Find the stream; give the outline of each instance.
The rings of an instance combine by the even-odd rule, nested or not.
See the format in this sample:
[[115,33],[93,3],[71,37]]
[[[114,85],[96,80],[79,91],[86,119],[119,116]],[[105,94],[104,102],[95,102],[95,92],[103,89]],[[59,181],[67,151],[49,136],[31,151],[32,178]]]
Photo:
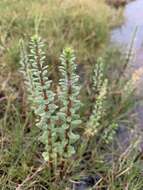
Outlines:
[[136,48],[137,52],[140,52],[141,49],[143,49],[143,0],[136,0],[126,5],[124,12],[124,20],[125,18],[123,25],[118,28],[114,29],[111,34],[111,40],[112,42],[124,45],[128,45],[130,42],[132,37],[133,31],[134,31],[136,26],[138,27],[138,32],[136,37],[136,41],[134,45],[134,48]]
[[[132,2],[131,2],[125,6],[124,15],[124,23],[119,27],[115,29],[111,32],[111,41],[113,44],[120,45],[123,49],[124,52],[128,50],[129,44],[131,43],[132,37],[136,27],[137,27],[137,32],[136,34],[133,48],[134,56],[133,60],[129,63],[129,67],[130,65],[132,69],[132,71],[130,74],[132,78],[133,73],[136,80],[137,86],[136,92],[136,96],[142,98],[143,96],[143,0],[136,0]],[[140,126],[139,128],[143,130],[143,105],[138,105],[136,109],[136,114],[138,115],[139,125]]]

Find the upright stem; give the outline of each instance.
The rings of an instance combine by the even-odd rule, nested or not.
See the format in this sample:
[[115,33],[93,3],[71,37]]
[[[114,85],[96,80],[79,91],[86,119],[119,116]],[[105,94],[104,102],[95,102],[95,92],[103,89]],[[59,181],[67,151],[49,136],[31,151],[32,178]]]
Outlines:
[[[67,68],[67,84],[68,82],[67,87],[68,87],[67,94],[67,102],[68,102],[67,106],[66,115],[66,120],[67,118],[72,116],[70,109],[72,108],[72,102],[70,98],[70,97],[72,93],[72,89],[71,78],[70,67],[68,59],[66,64]],[[71,123],[72,122],[66,121],[67,126],[68,126],[66,130],[65,131],[65,135],[64,133],[65,139],[67,142],[64,147],[64,153],[67,153],[68,151],[68,147],[70,143],[70,139],[69,134],[71,127]],[[62,179],[66,169],[65,166],[65,161],[63,157],[62,159],[60,169],[60,176]]]
[[[71,74],[69,70],[70,70],[69,61],[67,61],[67,77],[68,83],[67,88],[68,86],[67,100],[68,102],[66,114],[66,118],[68,118],[72,116],[71,111],[70,111],[72,107],[72,102],[70,98],[72,93],[71,77]],[[69,132],[71,128],[71,122],[67,121],[67,125],[68,127],[65,131],[65,139],[67,140],[67,144],[66,142],[64,149],[64,152],[67,153],[69,144],[70,142],[69,143],[70,139],[69,136]]]
[[[40,71],[39,75],[41,86],[43,87],[45,86],[45,82],[43,78],[43,72],[42,67],[40,63],[40,55],[38,45],[36,42],[36,54],[37,56],[36,61],[39,72]],[[52,152],[53,154],[52,146],[52,142],[51,137],[52,139],[51,130],[52,129],[48,128],[48,144],[50,148],[49,151],[49,165],[51,173],[53,173],[53,165]],[[44,100],[48,100],[48,96],[45,89],[44,88],[42,89]],[[49,110],[48,104],[46,104],[45,107],[45,112],[48,112]],[[51,124],[51,120],[49,118],[47,121],[48,126],[49,125]]]

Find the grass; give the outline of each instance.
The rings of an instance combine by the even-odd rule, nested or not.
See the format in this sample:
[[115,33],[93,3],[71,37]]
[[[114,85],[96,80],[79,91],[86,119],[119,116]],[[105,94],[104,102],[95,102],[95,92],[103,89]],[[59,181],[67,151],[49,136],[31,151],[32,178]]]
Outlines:
[[[50,189],[67,190],[71,189],[71,180],[80,179],[84,176],[91,175],[100,175],[101,182],[92,189],[103,190],[103,187],[108,187],[109,190],[143,190],[142,173],[142,156],[138,149],[138,139],[133,140],[122,153],[114,145],[122,146],[118,140],[118,134],[116,139],[117,143],[107,144],[103,141],[94,142],[88,151],[93,150],[92,155],[88,161],[83,155],[86,145],[83,138],[82,148],[78,150],[77,157],[80,159],[75,158],[73,162],[69,161],[68,175],[64,180],[53,183],[47,180],[49,176],[48,168],[41,155],[44,146],[37,141],[40,131],[36,128],[33,114],[30,110],[26,100],[27,98],[21,75],[18,71],[19,65],[19,40],[23,37],[27,43],[29,38],[35,31],[35,23],[40,17],[40,23],[39,32],[48,43],[47,58],[50,65],[50,77],[57,81],[58,79],[57,67],[59,63],[59,56],[64,46],[69,45],[76,50],[78,69],[82,86],[81,93],[81,101],[86,104],[81,111],[81,116],[84,122],[79,131],[81,132],[85,126],[85,122],[89,116],[91,107],[93,103],[90,97],[91,93],[91,82],[92,70],[98,56],[102,54],[105,59],[105,74],[109,81],[109,90],[106,115],[103,121],[104,127],[113,120],[125,126],[131,130],[136,123],[134,118],[131,119],[134,98],[132,93],[127,96],[127,91],[123,91],[123,88],[129,79],[119,75],[124,72],[124,67],[125,61],[118,49],[108,47],[110,29],[117,25],[121,20],[116,17],[122,14],[122,9],[117,12],[102,1],[94,0],[71,1],[63,0],[31,0],[27,1],[19,0],[1,0],[0,3],[0,189],[5,190],[43,190]],[[81,170],[82,164],[77,160],[84,160],[84,170]]]
[[[38,130],[34,127],[27,132],[26,123],[22,125],[23,121],[19,123],[19,116],[11,127],[13,129],[3,128],[1,124],[1,132],[3,132],[3,135],[1,139],[1,154],[0,168],[1,178],[0,185],[1,189],[5,190],[12,190],[18,188],[18,184],[22,184],[20,189],[24,190],[33,189],[49,189],[49,184],[51,190],[57,189],[60,190],[70,186],[70,180],[80,179],[84,176],[97,174],[101,177],[101,181],[98,185],[98,188],[101,189],[105,186],[112,190],[117,189],[121,190],[125,188],[131,190],[141,190],[143,186],[142,179],[142,169],[140,166],[142,165],[142,161],[139,156],[136,160],[138,153],[136,148],[138,145],[138,140],[136,140],[126,149],[122,153],[122,154],[115,149],[111,146],[104,145],[104,150],[100,149],[104,144],[99,144],[98,147],[94,147],[92,158],[87,162],[86,162],[88,166],[84,165],[84,170],[81,171],[80,167],[82,166],[76,161],[70,162],[69,169],[70,176],[69,176],[64,180],[56,185],[48,182],[48,169],[45,164],[44,169],[42,163],[44,163],[42,158],[40,154],[40,148],[38,144],[36,136],[38,135]],[[106,159],[109,158],[111,160],[107,163]],[[31,119],[27,118],[27,123]],[[82,155],[79,151],[78,156]]]

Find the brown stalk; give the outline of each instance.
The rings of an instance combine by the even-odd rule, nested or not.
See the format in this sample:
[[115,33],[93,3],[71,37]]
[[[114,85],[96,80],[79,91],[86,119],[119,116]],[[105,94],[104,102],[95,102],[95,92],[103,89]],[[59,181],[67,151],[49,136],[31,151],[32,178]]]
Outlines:
[[[67,63],[67,71],[68,87],[68,94],[67,92],[68,100],[67,100],[68,102],[66,114],[66,118],[71,117],[72,114],[70,110],[71,110],[72,106],[72,102],[70,98],[70,97],[72,93],[72,86],[71,81],[70,66],[68,60]],[[64,147],[64,153],[67,153],[68,152],[68,148],[70,141],[69,133],[71,128],[71,122],[69,121],[67,121],[68,128],[65,131],[65,139],[67,142]],[[60,174],[60,176],[62,179],[64,174],[65,176],[66,169],[65,164],[66,164],[64,159],[62,159],[62,161],[60,165],[60,170],[61,168]]]
[[38,167],[36,171],[30,175],[30,174],[27,176],[21,184],[18,184],[18,187],[17,185],[16,190],[22,190],[24,185],[28,182],[32,180],[36,175],[44,169],[45,165],[45,163],[43,164],[39,167]]

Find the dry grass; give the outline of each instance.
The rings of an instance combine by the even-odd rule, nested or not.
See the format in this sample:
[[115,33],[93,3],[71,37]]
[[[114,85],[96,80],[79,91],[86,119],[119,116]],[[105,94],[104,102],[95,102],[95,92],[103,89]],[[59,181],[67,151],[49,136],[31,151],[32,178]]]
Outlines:
[[18,44],[19,38],[27,38],[34,33],[34,29],[35,21],[37,16],[41,17],[41,23],[39,29],[40,34],[45,37],[49,44],[49,48],[48,53],[49,54],[51,63],[55,63],[56,60],[60,53],[62,48],[67,45],[73,46],[77,51],[80,62],[84,63],[89,62],[95,59],[97,53],[104,48],[107,41],[110,27],[116,23],[118,19],[115,15],[115,11],[105,4],[104,1],[92,0],[85,1],[85,0],[74,1],[64,0],[37,0],[33,1],[31,0],[27,1],[19,0],[21,1],[15,0],[11,1],[5,0],[0,1],[0,26],[1,24],[0,33],[1,35],[0,40],[1,52],[3,59],[0,60],[8,63],[6,64],[10,64],[11,68],[15,70],[18,60]]

